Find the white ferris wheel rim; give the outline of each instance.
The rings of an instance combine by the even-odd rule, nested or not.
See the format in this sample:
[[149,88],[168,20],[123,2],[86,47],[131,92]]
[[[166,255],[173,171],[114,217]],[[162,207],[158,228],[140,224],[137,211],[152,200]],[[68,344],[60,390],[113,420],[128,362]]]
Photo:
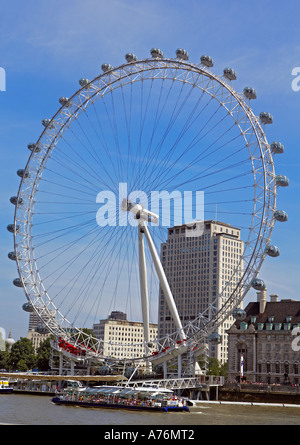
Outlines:
[[[229,314],[244,297],[250,287],[251,280],[257,276],[265,256],[265,247],[270,241],[274,224],[273,213],[276,207],[276,194],[274,164],[270,148],[258,119],[244,99],[223,77],[213,74],[209,69],[183,60],[166,58],[156,59],[151,58],[127,63],[103,73],[76,92],[69,100],[69,105],[63,105],[53,117],[50,124],[42,133],[37,142],[41,150],[38,154],[32,151],[25,169],[30,174],[29,178],[22,178],[17,197],[23,199],[25,206],[15,206],[15,243],[16,259],[20,277],[28,300],[53,334],[57,337],[66,337],[64,325],[68,324],[74,331],[67,336],[75,345],[83,335],[94,345],[94,353],[98,355],[102,347],[101,341],[92,339],[79,328],[75,328],[55,306],[43,285],[35,258],[31,234],[31,225],[34,202],[43,170],[51,153],[59,139],[77,117],[93,103],[116,88],[123,87],[126,82],[133,84],[144,79],[149,74],[151,79],[169,76],[174,80],[193,84],[212,96],[227,110],[246,139],[245,122],[250,126],[249,133],[255,136],[257,144],[251,154],[255,189],[257,194],[257,211],[253,213],[252,224],[247,243],[251,248],[251,256],[241,281],[247,282],[242,297],[236,298],[236,288],[227,303],[220,311],[216,311],[210,320],[202,314],[189,324],[186,330],[192,337],[200,338],[215,329]],[[231,96],[231,103],[221,102],[224,90]],[[165,346],[165,339],[158,339],[158,348]],[[53,310],[56,315],[55,319],[48,316]],[[174,342],[179,338],[174,335]],[[257,163],[254,167],[253,158]],[[205,87],[204,79],[208,81]],[[219,93],[216,87],[221,87]],[[203,328],[203,319],[206,324]]]

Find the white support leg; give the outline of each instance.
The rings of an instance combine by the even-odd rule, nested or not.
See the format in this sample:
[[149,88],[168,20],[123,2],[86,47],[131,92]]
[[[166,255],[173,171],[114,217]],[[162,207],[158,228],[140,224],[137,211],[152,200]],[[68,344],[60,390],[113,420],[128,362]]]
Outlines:
[[63,375],[63,354],[60,350],[59,355],[59,375]]
[[163,364],[163,379],[165,379],[166,381],[167,377],[167,361],[164,361]]
[[178,378],[181,378],[182,374],[182,357],[181,353],[178,357]]
[[[139,224],[138,227],[139,251],[139,265],[140,283],[141,299],[142,309],[143,325],[145,345],[145,352],[147,356],[150,350],[149,346],[150,340],[149,317],[148,289],[147,288],[147,275],[145,255],[144,246],[144,236],[143,229]],[[148,362],[146,368],[147,372],[151,372],[151,363]]]
[[181,340],[185,340],[185,336],[179,316],[173,297],[172,293],[170,288],[161,263],[154,244],[146,225],[143,225],[144,232],[149,246],[150,251],[161,286],[165,297],[167,302],[168,307],[170,311],[176,327],[179,331],[179,333]]

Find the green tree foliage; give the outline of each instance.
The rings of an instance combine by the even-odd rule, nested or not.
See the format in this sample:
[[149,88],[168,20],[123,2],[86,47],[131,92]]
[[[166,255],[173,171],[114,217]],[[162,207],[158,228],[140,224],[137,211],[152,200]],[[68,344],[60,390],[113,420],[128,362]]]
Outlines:
[[48,338],[40,344],[40,346],[37,351],[37,354],[36,365],[39,371],[48,371],[50,368],[49,364],[50,350],[50,338]]
[[221,364],[216,358],[210,358],[209,361],[209,366],[208,373],[209,375],[222,376],[227,377],[228,363]]
[[0,369],[7,370],[8,370],[8,365],[10,356],[10,352],[9,354],[8,349],[4,350],[6,351],[0,351]]
[[35,352],[33,347],[29,339],[22,337],[17,342],[12,345],[9,359],[7,365],[8,369],[14,371],[21,371],[25,372],[31,369],[35,366],[36,361]]

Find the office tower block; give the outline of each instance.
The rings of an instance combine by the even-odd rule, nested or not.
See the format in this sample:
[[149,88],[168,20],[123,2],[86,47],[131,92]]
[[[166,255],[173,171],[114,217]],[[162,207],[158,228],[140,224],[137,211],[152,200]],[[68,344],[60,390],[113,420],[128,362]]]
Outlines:
[[[197,236],[193,236],[193,226],[182,225],[169,228],[167,241],[161,245],[161,259],[183,326],[193,320],[207,309],[209,304],[213,304],[220,309],[230,295],[230,290],[225,288],[226,283],[231,282],[233,290],[236,283],[241,279],[243,270],[243,242],[240,237],[241,230],[228,224],[212,220],[204,221],[202,235],[195,230]],[[162,337],[172,333],[176,330],[161,288],[159,294],[158,336]],[[225,331],[230,328],[234,320],[231,315],[218,329],[218,333],[222,336],[222,343],[210,346],[210,355],[223,363],[227,361],[227,335]]]

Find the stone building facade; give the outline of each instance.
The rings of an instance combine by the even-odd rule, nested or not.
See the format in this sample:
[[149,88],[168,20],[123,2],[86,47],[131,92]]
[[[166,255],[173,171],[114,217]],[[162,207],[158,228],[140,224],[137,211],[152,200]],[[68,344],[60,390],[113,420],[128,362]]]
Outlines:
[[[103,354],[110,357],[121,360],[137,358],[142,358],[145,354],[143,322],[131,321],[127,320],[127,316],[125,313],[118,311],[113,311],[107,319],[102,320],[98,323],[93,325],[93,334],[98,338],[104,340]],[[150,339],[152,343],[157,337],[157,324],[150,323],[149,327],[150,333]]]
[[[233,382],[243,375],[246,381],[259,383],[300,384],[300,340],[297,336],[298,328],[300,333],[300,301],[285,299],[278,301],[278,296],[272,295],[270,301],[267,302],[266,291],[258,292],[257,302],[250,302],[245,309],[246,315],[243,320],[237,320],[228,331],[228,379]],[[244,365],[241,369],[241,359]]]

